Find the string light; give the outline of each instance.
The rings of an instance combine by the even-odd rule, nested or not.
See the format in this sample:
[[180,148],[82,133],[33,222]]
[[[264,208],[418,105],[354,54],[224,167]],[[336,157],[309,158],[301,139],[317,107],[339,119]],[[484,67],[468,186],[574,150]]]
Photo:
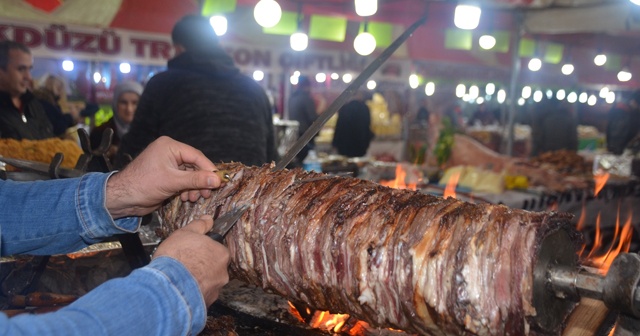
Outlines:
[[261,26],[267,28],[273,27],[278,24],[282,16],[282,11],[280,5],[276,1],[272,0],[260,0],[256,5],[254,9],[254,17],[257,23]]

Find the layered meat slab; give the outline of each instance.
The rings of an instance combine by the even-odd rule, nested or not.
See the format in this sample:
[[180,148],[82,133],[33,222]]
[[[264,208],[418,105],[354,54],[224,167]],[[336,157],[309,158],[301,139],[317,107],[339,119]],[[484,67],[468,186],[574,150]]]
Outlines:
[[208,199],[201,199],[195,203],[181,202],[177,196],[160,210],[163,234],[167,235],[203,214],[219,215],[236,207],[247,204],[251,206],[225,239],[231,253],[231,273],[233,277],[277,293],[294,302],[334,313],[346,313],[374,325],[431,335],[521,335],[533,333],[535,310],[532,304],[533,269],[541,241],[554,231],[568,227],[570,216],[552,213],[535,213],[489,204],[478,205],[427,195],[414,191],[390,189],[369,181],[352,178],[330,177],[297,169],[271,172],[271,166],[248,167],[237,164],[217,165],[231,172],[232,179]]

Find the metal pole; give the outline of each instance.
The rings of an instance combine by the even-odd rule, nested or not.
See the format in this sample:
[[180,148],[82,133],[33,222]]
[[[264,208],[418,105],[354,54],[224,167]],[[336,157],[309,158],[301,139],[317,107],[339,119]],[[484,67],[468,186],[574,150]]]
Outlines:
[[513,156],[514,129],[515,117],[517,112],[518,88],[518,82],[521,65],[519,54],[519,49],[522,33],[523,13],[518,10],[515,14],[515,20],[516,28],[511,40],[511,59],[512,65],[510,87],[508,95],[509,99],[509,105],[507,129],[508,131],[505,155]]

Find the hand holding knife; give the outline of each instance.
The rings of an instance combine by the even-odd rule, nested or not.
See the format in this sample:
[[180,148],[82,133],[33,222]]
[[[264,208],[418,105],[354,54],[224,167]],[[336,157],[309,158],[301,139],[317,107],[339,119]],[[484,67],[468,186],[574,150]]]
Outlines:
[[216,241],[222,244],[225,236],[229,231],[235,224],[240,217],[249,209],[249,205],[245,205],[240,207],[232,209],[221,216],[214,220],[214,224],[212,229],[207,235]]

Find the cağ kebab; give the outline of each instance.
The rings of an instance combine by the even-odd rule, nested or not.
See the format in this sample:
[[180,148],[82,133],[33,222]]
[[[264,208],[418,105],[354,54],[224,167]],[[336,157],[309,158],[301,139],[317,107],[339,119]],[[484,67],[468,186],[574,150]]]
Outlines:
[[[537,312],[533,305],[533,270],[542,241],[554,232],[567,229],[572,238],[574,233],[569,227],[570,215],[551,213],[536,213],[488,204],[477,205],[423,194],[414,191],[390,189],[369,181],[344,177],[329,177],[296,169],[271,172],[271,166],[249,167],[238,164],[217,165],[230,173],[230,180],[210,197],[193,203],[174,198],[160,210],[163,235],[167,235],[203,214],[216,215],[246,204],[251,206],[225,238],[231,254],[230,272],[233,277],[279,294],[290,300],[316,309],[348,314],[374,325],[431,335],[522,335],[539,333],[535,320]],[[545,330],[556,334],[560,330]]]

